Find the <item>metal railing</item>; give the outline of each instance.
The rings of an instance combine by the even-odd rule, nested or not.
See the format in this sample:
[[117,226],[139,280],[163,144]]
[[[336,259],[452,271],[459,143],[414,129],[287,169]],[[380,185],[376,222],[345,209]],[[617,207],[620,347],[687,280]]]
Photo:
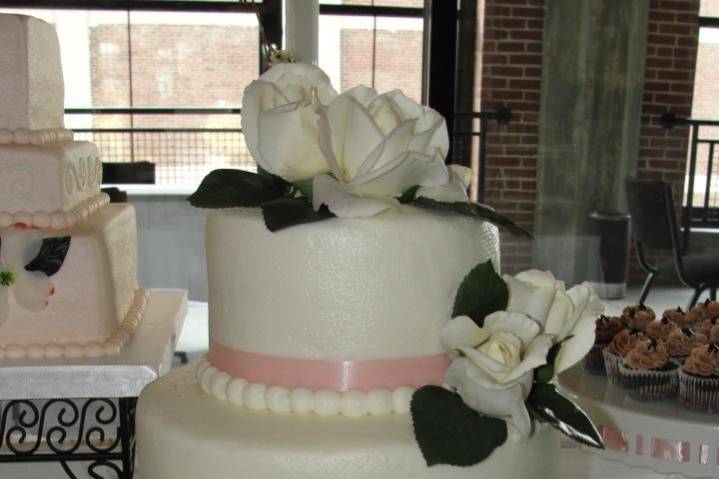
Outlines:
[[714,138],[701,135],[707,131],[707,127],[719,127],[719,121],[713,120],[701,120],[678,117],[669,112],[664,114],[661,121],[664,128],[670,129],[678,125],[688,125],[690,129],[690,146],[688,164],[686,194],[682,223],[685,233],[693,227],[719,227],[719,181],[714,181],[716,165],[715,158],[719,151],[719,134]]
[[[217,168],[226,167],[256,170],[256,165],[246,147],[240,124],[240,108],[86,108],[65,110],[67,115],[92,115],[92,127],[73,128],[77,140],[91,141],[98,146],[103,161],[117,163],[147,161],[156,164],[156,180],[158,184],[181,185],[194,185],[210,171]],[[223,127],[203,126],[202,123],[228,125]]]

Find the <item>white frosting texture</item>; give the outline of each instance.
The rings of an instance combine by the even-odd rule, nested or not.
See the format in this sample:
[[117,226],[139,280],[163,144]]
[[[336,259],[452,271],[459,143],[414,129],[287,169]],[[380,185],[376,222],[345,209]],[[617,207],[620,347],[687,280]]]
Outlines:
[[28,130],[56,130],[64,127],[64,87],[58,38],[53,26],[41,20],[26,15],[0,15],[0,129],[14,131],[21,129]]
[[314,415],[278,414],[244,408],[234,408],[205,394],[196,383],[192,366],[170,373],[146,388],[140,397],[137,413],[138,462],[142,475],[156,479],[193,479],[210,476],[214,479],[234,479],[240,477],[259,479],[527,479],[557,477],[560,449],[559,434],[546,426],[538,426],[529,441],[518,443],[507,442],[496,450],[482,463],[469,467],[458,467],[442,465],[427,467],[414,438],[410,416],[406,414],[390,414],[379,417],[352,418],[339,415],[324,417]]
[[499,269],[499,244],[497,228],[489,224],[457,215],[428,212],[409,206],[401,206],[370,218],[348,219],[335,218],[321,222],[293,227],[273,233],[267,230],[259,209],[244,208],[212,211],[207,215],[206,242],[209,282],[210,336],[216,342],[237,350],[290,358],[309,358],[349,360],[398,358],[442,354],[444,350],[439,340],[441,327],[450,319],[456,291],[464,277],[475,265],[490,259]]
[[94,343],[102,344],[115,332],[126,317],[136,296],[137,284],[137,243],[135,209],[129,204],[110,204],[101,208],[73,229],[63,230],[43,231],[46,236],[71,236],[70,247],[62,267],[52,278],[56,291],[49,299],[47,307],[39,313],[30,312],[18,307],[11,296],[8,320],[0,328],[0,348],[6,349],[6,354],[23,354],[16,349],[45,344],[66,345],[84,345]]
[[54,342],[36,343],[25,346],[24,345],[10,344],[4,347],[0,347],[0,359],[6,358],[11,359],[22,359],[26,358],[35,359],[64,357],[69,358],[96,357],[107,356],[119,353],[126,343],[130,340],[142,321],[149,297],[149,291],[141,288],[135,291],[133,302],[126,316],[122,322],[109,337],[102,341],[92,341],[84,344],[76,343],[69,343],[65,344]]
[[104,193],[99,193],[77,205],[68,211],[41,212],[29,213],[25,212],[11,213],[0,210],[0,228],[9,226],[18,223],[22,223],[32,227],[43,229],[67,229],[75,226],[85,220],[96,211],[110,202],[109,196]]
[[64,128],[37,130],[29,130],[22,128],[16,130],[0,129],[0,144],[37,145],[59,142],[66,142],[73,141],[74,136],[73,132]]
[[81,203],[99,194],[102,177],[102,165],[97,147],[90,142],[66,142],[37,145],[0,145],[0,212],[15,214],[20,213],[32,214],[36,212],[51,213],[61,211],[69,211]]
[[409,413],[411,398],[415,390],[407,386],[394,389],[376,389],[366,392],[355,390],[341,392],[329,390],[312,391],[306,388],[297,388],[289,389],[278,386],[270,386],[260,383],[249,383],[245,378],[235,378],[211,365],[209,361],[203,360],[197,364],[195,371],[197,380],[204,392],[219,400],[228,402],[234,406],[243,406],[253,410],[262,411],[266,410],[276,413],[315,414],[319,416],[342,415],[350,417],[379,416],[395,413],[404,414]]

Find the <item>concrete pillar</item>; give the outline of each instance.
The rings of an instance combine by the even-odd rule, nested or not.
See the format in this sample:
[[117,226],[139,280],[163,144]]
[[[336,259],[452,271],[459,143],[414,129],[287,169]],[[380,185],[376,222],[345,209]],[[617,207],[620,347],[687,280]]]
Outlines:
[[567,282],[583,281],[597,260],[596,239],[587,236],[587,218],[591,211],[626,212],[625,177],[635,172],[638,154],[649,4],[649,0],[546,0],[540,126],[536,223],[536,240],[534,246],[534,262],[538,267],[550,269]]

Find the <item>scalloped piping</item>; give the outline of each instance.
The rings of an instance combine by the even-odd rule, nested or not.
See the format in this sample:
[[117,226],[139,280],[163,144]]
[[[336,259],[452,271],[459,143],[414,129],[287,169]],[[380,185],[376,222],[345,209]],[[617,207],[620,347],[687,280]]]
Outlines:
[[25,212],[12,213],[8,212],[0,211],[0,227],[7,227],[18,223],[22,223],[34,228],[59,230],[71,228],[87,219],[93,213],[110,202],[109,196],[105,193],[101,192],[83,201],[68,211],[40,212],[31,213]]
[[149,290],[140,288],[135,291],[133,301],[124,320],[104,342],[93,341],[82,345],[76,343],[62,344],[58,343],[34,344],[23,346],[11,344],[0,348],[0,359],[23,359],[27,358],[31,359],[82,358],[93,358],[118,354],[140,325],[150,296]]
[[19,145],[39,145],[60,142],[72,141],[74,137],[73,131],[63,128],[36,130],[30,130],[21,128],[16,130],[0,129],[0,145],[16,144]]
[[228,402],[236,406],[243,406],[253,410],[267,410],[277,413],[315,414],[321,416],[343,415],[350,417],[379,416],[391,414],[408,414],[414,388],[402,387],[393,390],[385,389],[375,389],[368,392],[353,390],[342,392],[331,390],[322,390],[314,392],[305,388],[296,388],[291,390],[277,386],[270,386],[260,383],[248,383],[244,378],[234,378],[212,366],[208,360],[201,360],[196,367],[196,377],[203,391],[217,399]]

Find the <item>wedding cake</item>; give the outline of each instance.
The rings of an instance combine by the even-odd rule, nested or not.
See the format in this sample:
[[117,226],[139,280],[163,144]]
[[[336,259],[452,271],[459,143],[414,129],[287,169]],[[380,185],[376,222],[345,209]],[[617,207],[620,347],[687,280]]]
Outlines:
[[97,147],[89,142],[73,141],[73,134],[64,127],[64,88],[58,39],[53,26],[32,17],[3,14],[0,18],[0,358],[20,359],[25,358],[93,357],[119,353],[141,321],[148,293],[137,285],[137,248],[135,214],[131,205],[110,205],[108,196],[100,191],[102,167]]
[[242,125],[247,145],[261,169],[256,173],[222,169],[209,174],[189,200],[193,205],[207,209],[206,248],[209,282],[210,354],[198,365],[171,373],[145,389],[139,400],[137,418],[139,473],[158,479],[202,477],[272,479],[532,478],[556,476],[560,441],[554,427],[599,448],[601,441],[590,422],[552,384],[555,374],[576,363],[593,346],[595,317],[602,308],[587,284],[567,290],[547,272],[530,271],[514,277],[500,277],[499,226],[521,236],[529,234],[490,208],[468,201],[469,169],[444,164],[449,144],[444,118],[396,91],[380,94],[363,86],[338,95],[321,69],[303,64],[280,64],[269,71],[245,90]]

